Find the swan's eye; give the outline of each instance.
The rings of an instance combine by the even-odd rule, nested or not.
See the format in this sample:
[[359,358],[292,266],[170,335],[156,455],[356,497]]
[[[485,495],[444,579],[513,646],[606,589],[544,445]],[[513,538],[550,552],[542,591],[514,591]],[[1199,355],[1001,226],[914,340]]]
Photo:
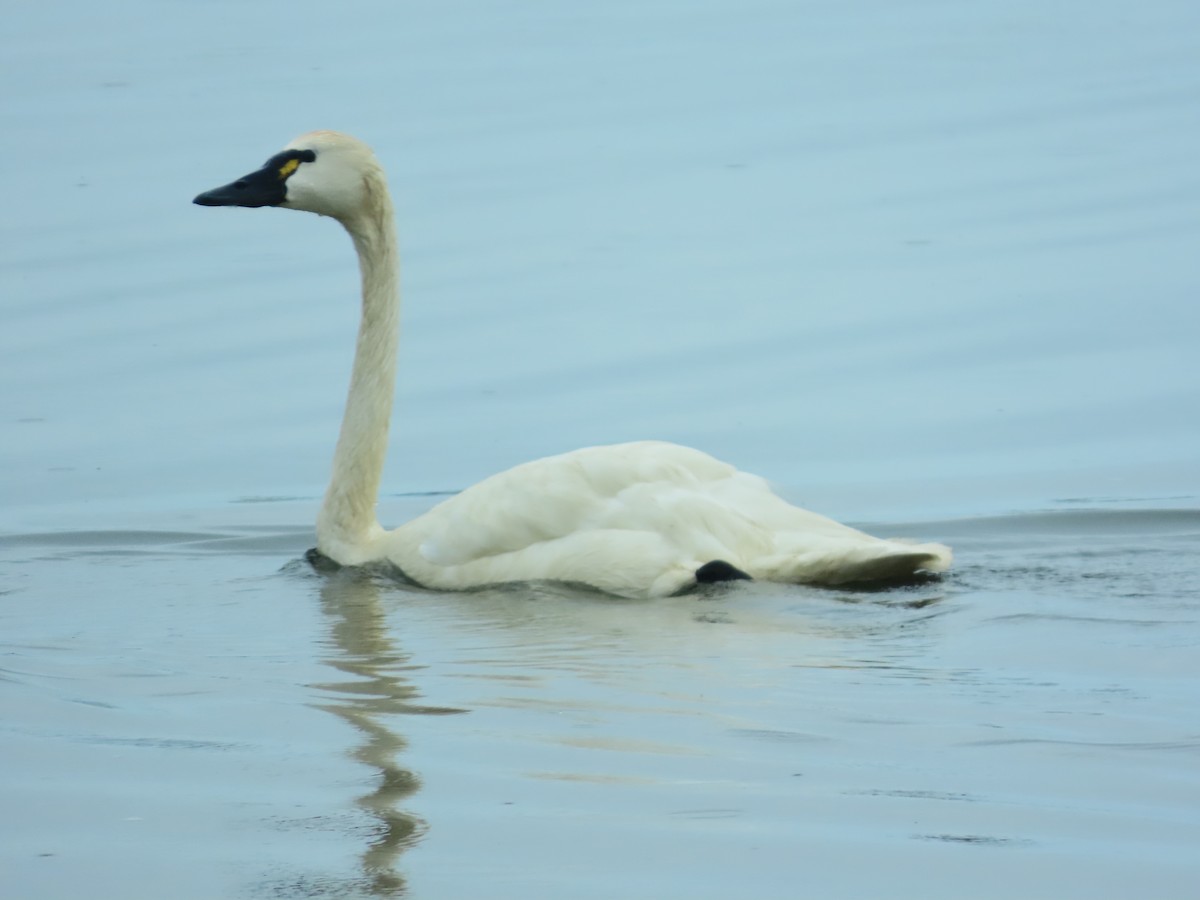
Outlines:
[[281,181],[287,180],[299,167],[302,162],[313,162],[316,158],[315,152],[309,149],[301,150],[286,151],[277,155],[268,161],[267,168],[275,169]]

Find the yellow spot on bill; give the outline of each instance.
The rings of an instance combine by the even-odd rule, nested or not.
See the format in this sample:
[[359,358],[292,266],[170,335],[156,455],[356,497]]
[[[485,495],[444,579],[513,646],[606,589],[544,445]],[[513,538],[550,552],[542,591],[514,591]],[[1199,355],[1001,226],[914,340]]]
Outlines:
[[299,167],[300,163],[298,159],[291,159],[284,163],[281,167],[279,171],[281,179],[286,179]]

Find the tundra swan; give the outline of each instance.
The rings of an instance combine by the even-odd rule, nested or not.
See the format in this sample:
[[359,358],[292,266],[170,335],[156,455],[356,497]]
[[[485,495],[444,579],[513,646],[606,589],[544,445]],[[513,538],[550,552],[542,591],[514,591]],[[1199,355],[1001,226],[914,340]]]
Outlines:
[[638,598],[671,595],[705,582],[750,578],[778,582],[831,585],[892,579],[947,568],[952,556],[944,545],[879,539],[788,503],[776,496],[764,481],[692,448],[654,441],[591,447],[522,464],[482,481],[395,530],[385,531],[377,521],[376,508],[393,401],[398,339],[398,271],[393,208],[382,168],[367,145],[345,134],[320,130],[297,138],[250,175],[195,197],[203,206],[278,207],[308,211],[336,219],[350,235],[358,255],[362,283],[361,316],[347,402],[332,465],[332,475],[317,520],[317,551],[343,566],[389,560],[414,581],[429,588],[455,590],[492,584],[541,580],[580,583],[616,595]]

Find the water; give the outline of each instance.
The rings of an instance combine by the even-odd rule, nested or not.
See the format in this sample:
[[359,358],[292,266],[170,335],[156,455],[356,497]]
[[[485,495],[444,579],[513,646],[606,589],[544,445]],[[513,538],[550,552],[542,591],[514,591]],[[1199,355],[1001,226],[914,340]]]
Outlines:
[[[1196,367],[1197,11],[1193,4],[955,4],[609,3],[587,10],[555,4],[156,5],[128,0],[114,5],[21,6],[6,16],[1,94],[9,138],[0,255],[4,433],[0,446],[0,704],[0,883],[12,897],[729,897],[1193,897],[1200,814],[1197,564],[1200,367]],[[380,517],[394,524],[501,467],[584,444],[651,437],[690,443],[770,478],[788,498],[874,531],[950,542],[959,561],[946,581],[877,594],[741,585],[703,596],[635,604],[548,588],[441,595],[407,589],[377,573],[318,575],[301,563],[336,433],[356,321],[350,244],[329,222],[290,213],[195,209],[189,198],[251,169],[297,133],[319,126],[348,129],[376,146],[397,195],[406,291],[400,389]]]

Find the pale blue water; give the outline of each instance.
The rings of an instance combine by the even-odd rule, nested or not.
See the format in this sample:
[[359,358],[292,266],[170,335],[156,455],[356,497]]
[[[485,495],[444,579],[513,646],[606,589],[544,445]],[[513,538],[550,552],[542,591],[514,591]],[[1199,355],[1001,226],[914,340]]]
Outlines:
[[[1200,7],[1187,3],[647,3],[157,4],[20,5],[5,15],[0,98],[8,140],[0,239],[4,432],[0,447],[0,886],[9,897],[729,897],[1192,897],[1200,877],[1200,607],[1195,596],[1200,517],[1197,217]],[[317,576],[302,565],[343,402],[356,316],[354,254],[332,223],[281,211],[199,210],[189,199],[254,167],[297,133],[321,126],[348,130],[373,143],[389,171],[401,225],[405,302],[399,401],[380,515],[393,524],[501,467],[585,444],[651,437],[687,442],[769,478],[790,498],[869,529],[951,542],[959,564],[943,583],[874,595],[745,585],[714,596],[635,605],[543,589],[445,596],[407,590],[378,577]]]

